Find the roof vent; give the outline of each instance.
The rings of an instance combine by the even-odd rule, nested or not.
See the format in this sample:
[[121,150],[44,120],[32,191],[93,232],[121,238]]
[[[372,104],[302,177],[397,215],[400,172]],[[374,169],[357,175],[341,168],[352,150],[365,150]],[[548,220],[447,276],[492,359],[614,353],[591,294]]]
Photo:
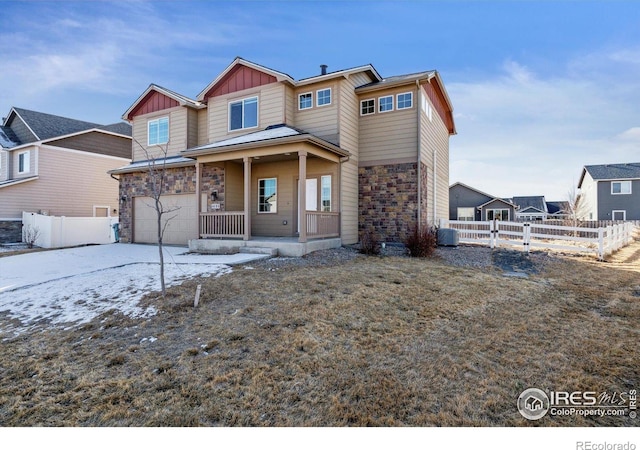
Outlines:
[[321,75],[325,75],[327,74],[327,70],[328,66],[325,64],[321,64],[320,67],[321,71]]

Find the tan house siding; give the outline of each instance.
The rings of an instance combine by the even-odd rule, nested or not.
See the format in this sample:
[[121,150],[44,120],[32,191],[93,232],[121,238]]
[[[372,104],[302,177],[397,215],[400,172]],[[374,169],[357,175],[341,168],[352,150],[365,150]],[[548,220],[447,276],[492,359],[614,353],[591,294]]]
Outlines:
[[1,150],[0,151],[0,181],[4,181],[8,179],[8,171],[9,167],[8,162],[9,161],[8,157],[9,153],[7,151]]
[[114,156],[129,159],[131,159],[132,154],[131,139],[94,131],[94,132],[85,133],[57,140],[47,141],[48,145],[60,147],[80,150],[88,152]]
[[226,183],[225,190],[225,211],[244,211],[244,201],[243,166],[244,165],[232,162],[225,162],[225,176],[226,174],[225,183]]
[[[359,166],[384,163],[388,161],[417,161],[417,121],[415,88],[404,87],[360,94],[357,108],[360,108],[360,101],[368,99],[375,99],[376,112],[370,115],[360,116],[359,131],[360,145]],[[397,111],[396,94],[414,91],[413,107]],[[378,98],[389,95],[394,95],[394,111],[378,113]]]
[[296,118],[295,115],[295,111],[297,107],[297,97],[293,88],[285,85],[284,106],[284,110],[285,114],[283,122],[291,126],[295,126],[295,122]]
[[[315,135],[337,145],[341,145],[338,130],[338,106],[340,102],[339,85],[335,81],[328,83],[321,83],[304,86],[295,90],[295,107],[296,113],[295,126],[305,131]],[[317,106],[317,91],[321,90],[331,88],[331,105]],[[309,109],[300,110],[298,96],[305,93],[312,93],[313,97],[313,107]]]
[[[423,91],[422,94],[432,109],[431,118],[421,109],[422,100],[418,99],[416,103],[420,109],[420,138],[421,160],[427,168],[427,191],[420,194],[428,197],[426,217],[429,224],[436,225],[440,219],[448,219],[449,167],[449,132],[440,115],[436,111],[428,96]],[[436,166],[434,170],[434,150]],[[436,184],[434,198],[434,180]]]
[[209,118],[208,110],[207,108],[198,110],[197,115],[197,146],[204,145],[211,142],[209,139],[209,126],[208,122]]
[[187,139],[186,148],[190,148],[194,147],[198,145],[198,111],[190,108],[187,108]]
[[124,159],[42,146],[38,151],[38,179],[1,188],[0,218],[20,218],[23,211],[47,211],[50,215],[79,216],[93,216],[93,206],[108,206],[112,216],[117,216],[119,207],[118,182],[110,178],[106,171],[121,167],[129,161]]
[[[299,169],[297,159],[275,163],[257,164],[252,165],[251,195],[252,235],[259,236],[291,236],[297,232],[298,210],[297,186]],[[338,166],[330,162],[315,158],[309,158],[307,162],[307,179],[318,178],[323,175],[332,175],[332,211],[339,207],[336,181],[338,176]],[[277,213],[257,213],[258,189],[258,179],[277,178]]]
[[[284,86],[278,83],[274,83],[255,88],[250,89],[210,99],[208,107],[209,115],[209,141],[213,142],[263,129],[270,125],[279,124],[284,122]],[[258,96],[258,126],[253,128],[229,131],[229,103],[251,97]]]
[[174,156],[179,154],[179,152],[188,148],[189,143],[188,138],[189,134],[188,129],[188,108],[184,107],[176,107],[170,109],[134,117],[132,126],[133,144],[133,161],[139,161],[164,156],[159,146],[148,146],[148,121],[163,117],[169,117],[169,139],[167,156]]
[[358,242],[358,197],[359,193],[358,180],[358,168],[357,161],[350,160],[341,164],[342,170],[340,180],[342,198],[341,213],[341,231],[342,243],[346,245],[354,244]]

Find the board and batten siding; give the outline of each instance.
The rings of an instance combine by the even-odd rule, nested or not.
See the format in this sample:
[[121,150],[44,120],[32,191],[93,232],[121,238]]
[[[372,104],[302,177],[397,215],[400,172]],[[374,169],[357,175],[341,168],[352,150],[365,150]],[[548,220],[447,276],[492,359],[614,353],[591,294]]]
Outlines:
[[[420,95],[424,97],[432,110],[430,117],[422,108],[422,98],[417,98],[414,103],[420,110],[420,140],[421,160],[427,167],[428,172],[427,177],[427,216],[429,224],[434,225],[438,224],[439,219],[447,219],[449,215],[449,130],[426,94],[421,88]],[[434,168],[434,149],[436,164]],[[436,184],[434,198],[434,179]],[[421,195],[425,195],[424,191]]]
[[41,146],[38,151],[38,179],[1,188],[0,217],[7,218],[22,218],[22,211],[35,212],[45,210],[51,215],[86,217],[93,216],[93,206],[108,206],[112,216],[118,216],[119,205],[118,182],[110,177],[107,172],[127,164],[128,160],[121,158]]
[[[233,93],[209,98],[208,112],[209,126],[209,142],[214,142],[240,135],[264,129],[269,126],[283,123],[285,114],[284,87],[281,83],[274,83]],[[258,97],[258,127],[229,131],[229,103],[256,96]]]
[[152,158],[164,157],[163,151],[166,146],[148,146],[148,121],[164,117],[169,117],[169,138],[167,156],[174,156],[179,155],[180,151],[184,150],[189,147],[188,107],[176,107],[170,109],[137,116],[134,117],[132,126],[133,144],[133,161],[143,161]]
[[[333,81],[320,83],[299,87],[295,92],[295,125],[296,127],[330,142],[336,145],[341,145],[338,130],[338,107],[340,100],[340,96],[337,82]],[[331,104],[321,106],[317,106],[317,91],[321,90],[331,88]],[[300,110],[299,105],[298,96],[305,93],[312,93],[313,97],[313,108]]]
[[[406,87],[363,93],[359,95],[358,108],[360,108],[360,101],[368,99],[375,99],[376,112],[370,115],[360,116],[359,133],[359,165],[364,166],[398,162],[416,162],[418,158],[417,151],[418,137],[416,108],[418,107],[415,87]],[[397,110],[396,94],[413,92],[413,106],[407,109]],[[394,95],[394,111],[378,113],[378,98],[389,95]]]

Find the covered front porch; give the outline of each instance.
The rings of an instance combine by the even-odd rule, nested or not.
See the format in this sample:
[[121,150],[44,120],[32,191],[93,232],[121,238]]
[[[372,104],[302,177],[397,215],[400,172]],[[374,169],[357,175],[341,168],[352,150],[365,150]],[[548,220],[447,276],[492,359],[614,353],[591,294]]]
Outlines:
[[280,255],[299,256],[320,249],[341,246],[340,187],[341,163],[348,157],[348,153],[336,146],[309,134],[288,127],[282,126],[184,151],[184,155],[196,159],[196,191],[198,195],[198,239],[192,239],[189,244],[192,251],[227,253],[259,248],[264,249],[277,248]]

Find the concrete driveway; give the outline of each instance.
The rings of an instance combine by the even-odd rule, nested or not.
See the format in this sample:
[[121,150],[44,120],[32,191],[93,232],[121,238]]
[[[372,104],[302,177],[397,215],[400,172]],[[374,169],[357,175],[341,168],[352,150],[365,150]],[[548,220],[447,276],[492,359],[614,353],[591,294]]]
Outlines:
[[[151,245],[129,244],[114,244],[90,246],[31,253],[0,258],[0,293],[7,291],[75,276],[138,263],[159,263],[158,247]],[[180,265],[198,264],[220,264],[229,265],[240,264],[264,258],[264,255],[243,254],[223,255],[210,255],[188,254],[188,247],[164,247],[165,263],[169,265],[174,264]]]

